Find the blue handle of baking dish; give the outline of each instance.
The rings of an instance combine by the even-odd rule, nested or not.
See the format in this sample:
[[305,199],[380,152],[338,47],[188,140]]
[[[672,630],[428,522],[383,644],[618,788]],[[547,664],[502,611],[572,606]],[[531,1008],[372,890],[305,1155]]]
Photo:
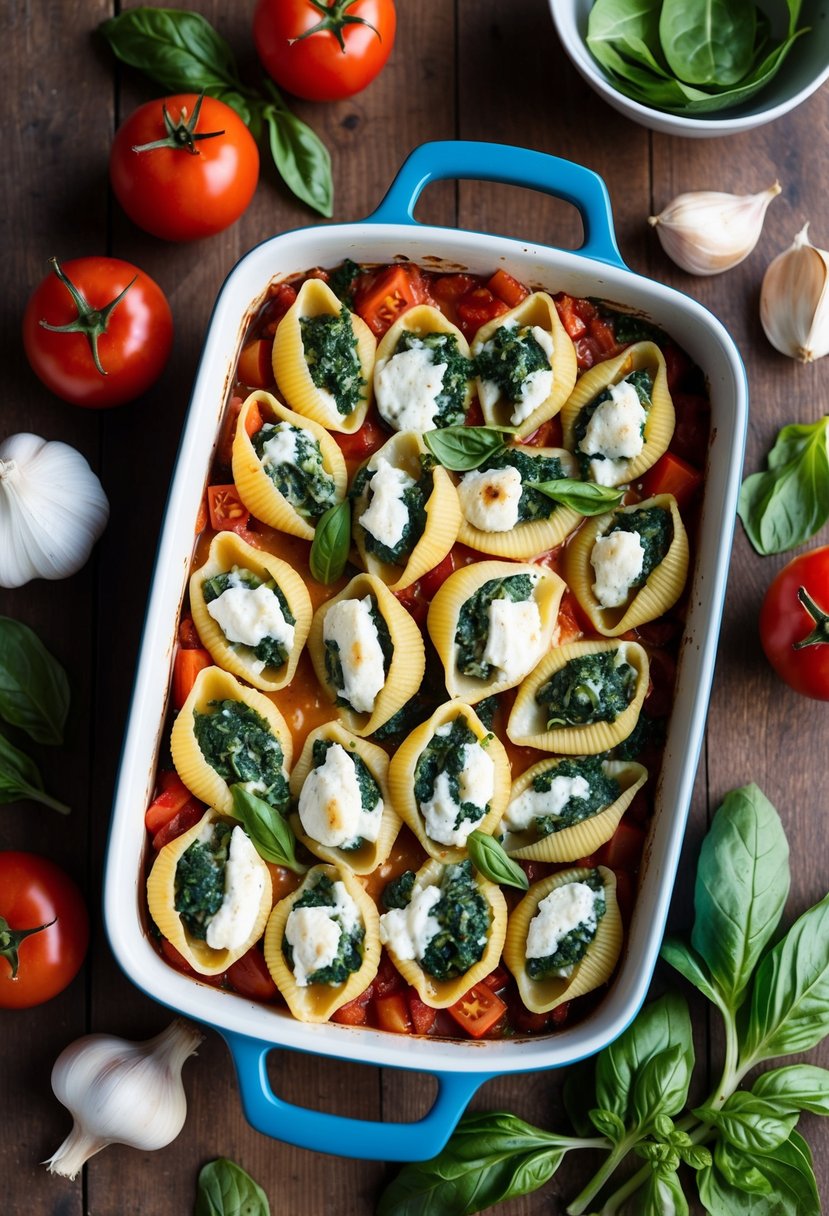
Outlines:
[[597,260],[626,269],[616,242],[610,200],[605,183],[599,175],[584,166],[544,153],[521,147],[486,142],[464,141],[433,141],[419,146],[407,158],[378,208],[366,220],[370,222],[415,223],[413,212],[420,194],[429,182],[450,179],[470,179],[500,182],[535,189],[569,202],[579,210],[584,227],[584,241],[579,252]]
[[351,1118],[307,1109],[285,1101],[274,1094],[267,1071],[267,1057],[274,1045],[227,1031],[222,1031],[233,1056],[245,1117],[256,1130],[271,1137],[302,1148],[353,1158],[393,1161],[417,1161],[429,1159],[443,1148],[470,1099],[490,1074],[474,1073],[437,1073],[438,1094],[432,1107],[421,1120],[408,1123],[389,1123]]

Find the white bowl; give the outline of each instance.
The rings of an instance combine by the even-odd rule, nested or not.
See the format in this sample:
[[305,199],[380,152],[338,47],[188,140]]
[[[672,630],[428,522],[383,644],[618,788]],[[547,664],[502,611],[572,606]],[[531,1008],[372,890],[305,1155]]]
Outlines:
[[[586,42],[588,19],[594,0],[549,0],[553,22],[566,53],[587,83],[615,109],[641,125],[663,133],[698,138],[734,134],[768,123],[793,109],[805,100],[829,78],[829,9],[824,0],[804,0],[799,25],[810,27],[810,32],[797,40],[775,78],[749,101],[728,110],[685,117],[646,106],[625,96],[610,82],[588,48]],[[769,13],[775,34],[781,32],[774,22],[784,5],[761,0],[761,6]]]

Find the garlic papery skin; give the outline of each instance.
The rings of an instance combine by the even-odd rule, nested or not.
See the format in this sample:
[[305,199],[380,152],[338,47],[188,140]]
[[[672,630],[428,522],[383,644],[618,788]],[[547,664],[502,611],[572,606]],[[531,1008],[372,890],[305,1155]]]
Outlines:
[[674,262],[689,273],[701,276],[718,274],[740,263],[754,248],[759,238],[768,204],[781,192],[780,183],[776,182],[766,190],[756,194],[740,195],[710,191],[689,192],[678,195],[659,215],[649,217],[648,222],[655,227],[663,249]]
[[109,502],[99,480],[82,454],[65,443],[47,440],[26,432],[13,435],[0,444],[0,587],[12,588],[21,586],[35,578],[60,579],[73,574],[85,564],[95,543],[105,528],[109,515]]
[[778,351],[803,363],[809,363],[829,353],[829,253],[812,245],[808,240],[808,222],[796,236],[790,248],[777,256],[768,267],[761,286],[760,307],[761,323],[768,340]]
[[54,1094],[74,1118],[72,1131],[53,1156],[44,1163],[51,1172],[73,1179],[87,1160],[110,1143],[122,1143],[145,1151],[163,1148],[179,1134],[186,1118],[186,1099],[180,1073],[185,1060],[196,1051],[204,1036],[188,1023],[178,1018],[156,1037],[138,1043],[102,1033],[82,1037],[65,1048],[53,1066],[51,1081]]

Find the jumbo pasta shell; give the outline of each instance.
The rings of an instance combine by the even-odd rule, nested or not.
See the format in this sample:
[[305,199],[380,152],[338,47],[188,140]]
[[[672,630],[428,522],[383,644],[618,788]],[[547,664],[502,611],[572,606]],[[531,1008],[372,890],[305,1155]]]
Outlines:
[[209,713],[210,702],[228,699],[244,703],[265,720],[281,746],[285,773],[290,770],[293,749],[291,733],[281,713],[266,695],[242,684],[231,674],[213,665],[201,671],[173,725],[170,742],[173,763],[182,781],[198,798],[226,815],[233,815],[233,801],[229,785],[205,759],[194,732],[194,712]]
[[[542,837],[531,829],[519,832],[507,830],[502,842],[506,851],[513,857],[557,864],[571,862],[590,855],[613,836],[622,817],[648,776],[647,770],[637,762],[603,761],[602,767],[607,776],[615,778],[620,783],[621,793],[616,800],[578,823]],[[536,776],[558,766],[562,761],[558,758],[547,758],[534,765],[523,773],[513,782],[510,794],[510,803],[529,788]]]
[[[489,906],[491,915],[486,944],[481,959],[470,967],[462,976],[449,980],[438,980],[424,971],[417,961],[401,959],[389,944],[385,947],[395,967],[407,982],[414,987],[423,1002],[434,1009],[447,1008],[466,994],[472,986],[482,980],[495,969],[500,959],[507,929],[508,910],[505,898],[500,888],[476,872],[475,879],[478,889]],[[430,859],[416,872],[416,883],[423,887],[440,884],[445,865],[436,859]]]
[[[365,548],[365,531],[360,523],[360,517],[368,505],[367,489],[353,502],[353,533],[355,545],[366,570],[381,579],[394,592],[403,590],[441,562],[456,541],[461,521],[461,511],[454,483],[445,469],[437,465],[432,471],[433,487],[425,506],[426,522],[423,532],[403,566],[387,563]],[[376,469],[380,456],[395,467],[404,471],[417,482],[423,473],[419,457],[428,451],[417,432],[399,432],[369,458],[366,464],[369,469]]]
[[545,1014],[565,1002],[593,991],[610,979],[621,952],[623,932],[616,896],[616,879],[613,871],[599,865],[598,870],[603,882],[607,909],[599,922],[596,934],[581,961],[568,977],[554,977],[543,980],[530,979],[526,971],[526,944],[530,923],[535,915],[540,901],[556,888],[571,882],[584,880],[592,871],[583,868],[561,871],[533,885],[510,915],[503,952],[504,961],[516,979],[522,1002],[532,1012]]
[[249,950],[263,934],[272,907],[272,882],[267,864],[257,857],[263,880],[263,888],[255,924],[244,942],[235,949],[213,949],[205,941],[191,936],[175,907],[175,882],[177,866],[184,852],[198,839],[205,826],[221,821],[222,817],[211,808],[196,825],[163,847],[154,862],[147,881],[147,896],[150,915],[164,938],[168,940],[196,972],[210,976],[222,974],[229,966]]
[[379,787],[383,803],[380,831],[375,842],[365,840],[359,849],[346,851],[334,846],[323,844],[305,831],[299,814],[296,810],[289,818],[295,834],[310,851],[322,860],[349,869],[359,875],[370,874],[387,860],[403,822],[393,809],[388,784],[389,757],[383,749],[354,735],[337,722],[330,722],[312,731],[307,737],[301,754],[292,772],[290,783],[292,798],[297,803],[304,784],[313,767],[312,754],[314,743],[319,739],[330,740],[341,745],[348,753],[358,755]]
[[[564,569],[566,579],[579,604],[597,632],[607,637],[616,637],[655,619],[670,609],[681,596],[687,576],[689,561],[689,548],[687,536],[675,499],[671,495],[663,494],[589,520],[572,539],[565,550]],[[597,538],[607,532],[619,515],[653,507],[670,511],[673,525],[673,539],[663,560],[652,570],[643,586],[633,589],[624,605],[606,609],[599,603],[593,590],[595,578],[590,558]]]
[[[519,688],[507,726],[508,737],[514,743],[566,755],[588,755],[608,751],[629,736],[637,722],[649,683],[649,665],[647,653],[637,642],[608,641],[572,642],[553,649],[524,681]],[[636,693],[627,708],[612,722],[599,722],[583,725],[548,728],[546,709],[535,700],[537,691],[571,660],[586,655],[624,647],[626,659],[637,672]]]
[[[551,336],[553,347],[550,362],[553,374],[551,392],[517,427],[516,436],[520,438],[529,435],[543,423],[557,414],[573,389],[577,374],[577,358],[574,345],[562,324],[552,297],[547,292],[534,292],[507,313],[502,314],[479,329],[472,346],[473,357],[478,355],[497,330],[505,325],[538,326]],[[483,405],[481,382],[479,378],[478,393],[486,425],[510,426],[515,406],[508,401],[500,399],[493,405]]]
[[269,475],[265,471],[247,432],[248,418],[251,410],[256,404],[264,422],[285,422],[311,433],[319,443],[324,469],[334,478],[335,502],[341,502],[345,495],[348,477],[345,462],[339,447],[327,430],[309,418],[292,411],[264,390],[256,390],[245,400],[240,413],[232,448],[232,468],[235,483],[241,499],[256,518],[277,529],[306,540],[313,540],[315,527],[306,520],[277,488]]
[[[348,869],[334,865],[319,865],[310,869],[299,888],[277,904],[270,915],[264,937],[264,955],[270,974],[286,1001],[293,1016],[303,1022],[321,1023],[328,1021],[333,1013],[363,992],[374,979],[380,962],[379,915],[375,904],[356,878]],[[340,880],[358,907],[365,931],[362,947],[363,959],[361,966],[341,985],[313,984],[300,987],[284,956],[282,945],[288,917],[297,899],[322,873],[333,882]]]
[[[190,579],[189,594],[191,611],[200,639],[216,664],[265,692],[276,692],[291,682],[309,631],[313,612],[310,596],[302,579],[288,563],[263,550],[253,548],[234,532],[224,531],[214,535],[206,562],[194,571]],[[202,590],[204,581],[216,575],[231,571],[234,566],[249,570],[263,580],[273,579],[282,593],[295,620],[294,642],[286,662],[280,668],[266,667],[259,670],[252,648],[230,643],[219,625],[209,613]]]
[[[565,584],[561,578],[546,567],[497,561],[483,561],[458,569],[444,581],[431,602],[427,618],[427,629],[444,667],[446,686],[449,697],[458,697],[471,706],[486,697],[518,685],[550,648]],[[458,669],[456,636],[460,614],[465,603],[489,581],[528,574],[537,580],[533,595],[541,620],[541,630],[538,647],[526,669],[489,680],[464,674]]]
[[[430,305],[423,304],[410,307],[391,325],[382,338],[377,348],[374,370],[374,395],[378,410],[385,423],[393,430],[398,430],[395,421],[383,407],[382,394],[378,389],[377,377],[395,353],[400,338],[406,332],[421,336],[433,333],[451,334],[456,338],[458,352],[465,358],[469,358],[470,350],[466,339],[460,330],[438,309]],[[473,390],[473,381],[469,379],[459,411],[465,414],[471,402]]]
[[652,405],[648,411],[644,428],[644,443],[641,453],[627,461],[624,468],[612,481],[617,485],[626,484],[638,478],[658,460],[668,448],[675,426],[675,412],[667,382],[665,359],[659,348],[653,342],[639,342],[628,347],[620,355],[596,364],[583,374],[561,411],[564,446],[575,452],[575,427],[581,410],[609,386],[620,382],[633,371],[648,370],[653,377]]
[[465,847],[441,844],[428,835],[425,821],[415,797],[415,771],[420,757],[438,728],[462,716],[478,740],[487,740],[486,749],[494,764],[494,789],[488,813],[475,825],[475,829],[490,835],[500,822],[509,797],[510,779],[509,759],[501,741],[486,729],[470,705],[455,701],[445,703],[436,710],[429,719],[409,734],[393,755],[389,770],[389,790],[395,809],[417,838],[429,856],[441,862],[452,863],[462,861],[468,855]]
[[329,683],[326,671],[323,633],[326,616],[335,604],[348,599],[363,599],[367,594],[373,597],[390,633],[393,651],[384,685],[377,694],[372,712],[356,712],[349,706],[337,706],[337,713],[348,729],[358,736],[370,735],[392,717],[419,690],[425,669],[425,650],[422,636],[412,617],[378,577],[370,574],[357,574],[343,590],[320,606],[313,617],[307,645],[318,681],[332,703],[336,703],[337,691]]
[[310,278],[301,287],[295,301],[276,328],[272,355],[274,375],[279,389],[289,406],[299,414],[330,430],[352,434],[362,426],[371,399],[376,340],[366,323],[356,313],[349,313],[363,383],[358,404],[347,416],[340,413],[330,394],[315,385],[309,369],[302,338],[301,319],[328,315],[338,317],[345,306],[322,279]]

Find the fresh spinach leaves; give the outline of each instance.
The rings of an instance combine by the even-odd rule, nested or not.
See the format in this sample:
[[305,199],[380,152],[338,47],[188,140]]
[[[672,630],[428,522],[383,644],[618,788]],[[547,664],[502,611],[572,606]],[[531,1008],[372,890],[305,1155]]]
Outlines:
[[225,1158],[219,1158],[205,1165],[199,1173],[197,1197],[194,1211],[196,1216],[270,1216],[270,1207],[266,1194],[250,1175],[233,1161]]
[[752,546],[762,555],[785,552],[809,540],[829,520],[829,414],[814,423],[786,425],[781,429],[767,459],[768,469],[745,478],[740,492],[738,512]]

